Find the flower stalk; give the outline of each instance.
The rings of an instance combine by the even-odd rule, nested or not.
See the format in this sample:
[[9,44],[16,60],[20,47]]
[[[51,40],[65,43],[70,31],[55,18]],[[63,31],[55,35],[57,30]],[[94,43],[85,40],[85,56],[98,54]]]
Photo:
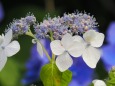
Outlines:
[[[50,31],[50,40],[53,41],[54,41],[53,37],[53,33],[54,32]],[[52,61],[55,61],[55,56],[52,52]]]
[[41,42],[35,37],[30,29],[29,29],[27,33],[26,31],[26,35],[27,35],[37,40],[41,45],[43,50],[47,57],[49,61],[51,61],[51,57],[49,55],[47,51]]

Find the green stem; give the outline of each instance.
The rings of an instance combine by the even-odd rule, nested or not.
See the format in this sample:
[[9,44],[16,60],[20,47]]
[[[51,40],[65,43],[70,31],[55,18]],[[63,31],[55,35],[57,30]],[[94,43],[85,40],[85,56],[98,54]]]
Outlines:
[[54,39],[53,38],[53,34],[51,30],[50,33],[50,40],[53,41]]
[[29,28],[28,32],[26,32],[26,36],[27,35],[37,40],[41,45],[44,52],[49,60],[50,61],[51,61],[51,57],[49,55],[47,51],[43,45],[33,34]]
[[52,60],[55,61],[55,56],[52,52]]
[[[51,30],[50,33],[50,40],[53,41],[54,39],[53,38],[53,34]],[[52,60],[55,61],[55,56],[52,52]]]

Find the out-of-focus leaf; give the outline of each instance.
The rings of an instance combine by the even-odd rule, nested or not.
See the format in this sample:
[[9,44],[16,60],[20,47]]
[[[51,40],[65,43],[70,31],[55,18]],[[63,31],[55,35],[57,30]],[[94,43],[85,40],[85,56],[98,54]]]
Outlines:
[[[8,59],[7,63],[4,68],[0,73],[0,85],[3,86],[17,86],[17,84],[19,81],[19,77],[20,77],[19,73],[19,69],[17,63],[13,60],[9,58]],[[19,86],[19,85],[18,84],[18,86]]]
[[92,83],[88,86],[94,86],[94,84]]
[[113,67],[109,73],[109,77],[107,81],[106,80],[107,86],[115,86],[115,67],[114,69]]

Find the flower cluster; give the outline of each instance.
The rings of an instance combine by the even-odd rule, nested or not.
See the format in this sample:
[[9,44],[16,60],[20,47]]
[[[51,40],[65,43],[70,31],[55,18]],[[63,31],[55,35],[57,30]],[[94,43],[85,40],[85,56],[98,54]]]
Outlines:
[[[49,66],[46,65],[41,69],[40,76],[43,83],[44,85],[45,79],[47,82],[47,73],[46,69],[50,66],[49,65],[53,65],[48,70],[48,72],[52,72],[50,73],[53,74],[53,71],[50,70],[53,70],[59,72],[56,76],[58,76],[59,73],[64,72],[63,73],[71,67],[73,63],[73,59],[70,57],[75,57],[77,58],[81,56],[86,64],[91,68],[95,68],[100,58],[101,54],[99,49],[98,48],[102,46],[104,39],[104,34],[100,33],[93,29],[97,26],[96,19],[88,14],[84,13],[73,13],[71,14],[64,14],[61,18],[60,16],[56,17],[53,18],[49,17],[48,18],[43,20],[44,21],[40,23],[36,23],[36,17],[35,19],[34,15],[29,15],[24,18],[18,19],[13,21],[10,25],[5,35],[0,36],[0,70],[3,68],[7,60],[7,57],[13,56],[15,54],[20,50],[20,46],[18,42],[19,41],[12,41],[13,36],[17,36],[20,35],[25,34],[33,38],[32,41],[32,42],[37,44],[37,49],[36,49],[40,56],[41,57],[43,57],[45,53],[50,62],[48,65]],[[50,40],[49,51],[51,48],[52,53],[52,57],[43,44],[39,39],[43,39],[44,38],[50,38]],[[104,86],[105,86],[103,82],[98,81],[94,81],[95,86],[96,86],[100,83]],[[35,32],[35,34],[34,35],[30,29],[31,25],[33,25]],[[47,86],[48,83],[51,84],[48,81],[45,86]],[[56,75],[52,75],[55,79],[56,77],[54,76]],[[47,47],[48,45],[48,41],[46,45]],[[44,76],[44,72],[45,70],[45,74]],[[38,70],[40,69],[38,68],[37,68]],[[56,69],[58,68],[59,70]],[[34,72],[29,72],[32,73]],[[71,79],[71,74],[70,77]],[[45,78],[43,77],[46,76]]]
[[8,29],[12,29],[13,31],[14,36],[20,35],[26,33],[30,27],[32,25],[33,25],[35,32],[36,38],[41,39],[46,38],[51,36],[51,32],[53,34],[53,38],[56,39],[60,39],[67,33],[69,33],[73,35],[81,35],[88,30],[93,29],[96,27],[97,27],[97,23],[95,18],[89,14],[83,13],[77,13],[67,14],[65,13],[62,17],[58,16],[59,17],[53,17],[55,18],[47,17],[49,18],[42,20],[44,21],[40,23],[36,23],[36,18],[32,13],[30,16],[30,14],[25,17],[26,18],[17,19],[13,20],[13,22],[9,25]]
[[82,55],[83,59],[88,66],[92,68],[95,68],[98,61],[99,61],[101,54],[99,50],[97,48],[101,46],[102,46],[104,39],[104,34],[97,32],[94,30],[90,30],[86,31],[83,35],[83,39],[81,36],[77,35],[73,36],[68,33],[64,35],[61,41],[60,40],[56,40],[52,41],[50,45],[51,47],[52,52],[56,55],[58,55],[57,59],[56,60],[56,64],[60,71],[62,71],[62,72],[68,69],[73,63],[73,61],[71,57],[70,56],[70,55],[74,57],[78,57]]
[[20,35],[25,34],[33,23],[34,25],[36,21],[36,17],[32,14],[31,15],[29,14],[24,18],[12,20],[14,21],[9,25],[8,30],[11,29],[12,29],[13,33],[13,35],[14,37]]
[[61,39],[63,36],[64,35],[67,33],[69,33],[73,35],[76,34],[81,34],[87,31],[88,30],[93,29],[97,26],[96,19],[92,16],[88,15],[90,14],[82,13],[74,13],[70,14],[65,14],[61,17],[58,16],[58,17],[51,18],[49,17],[39,24],[34,25],[35,30],[36,34],[36,37],[39,39],[43,38],[48,37],[52,34],[49,33],[52,32],[53,34],[53,38],[56,39]]
[[[34,16],[34,15],[27,16],[24,18],[19,19],[21,20],[13,20],[15,21],[11,24],[10,29],[12,29],[14,34],[18,35],[23,34],[29,31],[30,26],[33,25],[35,30],[35,35],[34,39],[37,40],[42,39],[48,37],[54,40],[54,41],[51,42],[51,49],[53,53],[53,54],[58,55],[57,59],[56,60],[56,64],[60,71],[64,71],[66,70],[72,65],[73,61],[70,57],[70,55],[74,57],[78,57],[82,55],[83,59],[88,66],[92,68],[95,68],[98,61],[100,57],[100,51],[96,48],[99,47],[102,45],[104,39],[104,35],[101,33],[99,33],[94,30],[93,30],[96,26],[97,25],[96,20],[94,17],[89,15],[90,14],[82,13],[73,13],[71,14],[65,14],[61,17],[58,16],[53,18],[49,17],[48,18],[43,20],[44,21],[39,24],[36,24],[36,19]],[[39,41],[36,41],[37,45],[37,50],[41,57],[43,56],[43,47]],[[32,36],[32,33],[28,34],[30,35],[31,34]],[[90,52],[95,51],[92,53]],[[49,55],[48,57],[50,58]],[[92,58],[93,57],[95,58]]]

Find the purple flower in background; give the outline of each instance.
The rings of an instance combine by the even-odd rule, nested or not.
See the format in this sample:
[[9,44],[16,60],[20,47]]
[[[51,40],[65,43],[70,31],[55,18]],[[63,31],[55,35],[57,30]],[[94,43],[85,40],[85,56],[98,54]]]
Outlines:
[[2,5],[0,1],[0,22],[1,22],[4,16],[3,6]]
[[72,80],[69,86],[87,86],[91,83],[93,74],[94,73],[94,69],[89,68],[84,62],[82,58],[81,57],[73,60],[75,61],[74,64],[70,69],[73,73],[73,75]]
[[115,45],[115,21],[113,22],[111,22],[109,26],[106,34],[107,34],[107,39],[106,39],[108,43],[108,44],[113,45]]
[[[45,64],[48,63],[48,60],[46,56],[45,55],[42,57],[41,58],[37,51],[36,45],[34,45],[31,50],[31,55],[29,59],[26,64],[26,68],[27,70],[26,74],[25,74],[23,79],[22,80],[22,84],[27,85],[27,84],[31,84],[37,80],[38,78],[39,80],[39,75],[41,67]],[[48,49],[49,50],[49,44],[50,44],[48,40],[42,40],[41,42],[43,43],[47,50]],[[48,51],[49,52],[50,54],[50,51]]]
[[115,65],[115,22],[111,22],[106,33],[107,37],[106,36],[107,44],[102,47],[102,58],[105,64],[107,70],[108,72],[111,68],[111,67]]

